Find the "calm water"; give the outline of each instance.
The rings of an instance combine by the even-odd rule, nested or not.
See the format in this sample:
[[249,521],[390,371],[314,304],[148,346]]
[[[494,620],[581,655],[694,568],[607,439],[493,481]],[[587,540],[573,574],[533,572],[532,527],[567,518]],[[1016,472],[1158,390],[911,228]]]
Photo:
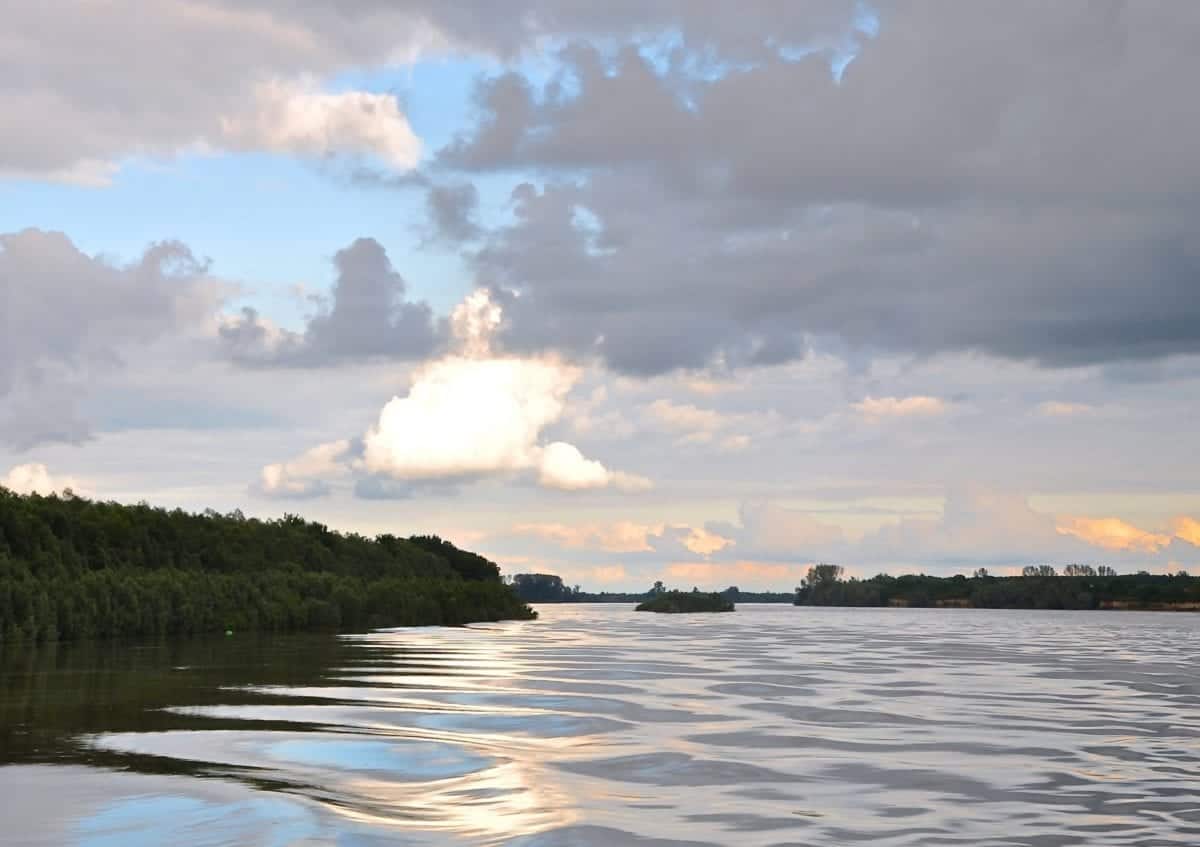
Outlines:
[[538,622],[382,632],[365,636],[232,639],[151,647],[77,645],[3,654],[0,664],[0,843],[100,847],[256,845],[721,845],[1197,845],[1200,835],[1200,616],[1176,614],[801,609],[744,605],[732,616],[655,616],[612,606],[548,606]]

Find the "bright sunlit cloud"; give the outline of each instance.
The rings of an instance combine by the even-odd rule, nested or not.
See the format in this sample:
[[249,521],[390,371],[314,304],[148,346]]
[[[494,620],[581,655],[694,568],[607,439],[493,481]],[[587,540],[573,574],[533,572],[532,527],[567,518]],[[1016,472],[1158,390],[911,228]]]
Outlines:
[[261,84],[256,89],[252,107],[243,114],[223,118],[221,143],[234,148],[269,151],[319,157],[345,153],[375,156],[398,172],[417,166],[421,156],[421,144],[393,95],[358,91],[331,93],[321,92],[314,82],[291,83],[277,80]]
[[46,465],[39,463],[28,463],[12,467],[0,480],[0,486],[19,494],[31,494],[50,495],[70,489],[77,494],[87,494],[87,487],[78,480],[72,477],[52,475]]
[[1056,529],[1061,534],[1075,537],[1093,546],[1116,551],[1132,551],[1148,553],[1156,553],[1171,543],[1171,536],[1163,534],[1148,532],[1118,518],[1111,517],[1099,518],[1074,517],[1061,520]]
[[1200,521],[1190,517],[1185,516],[1181,516],[1173,519],[1171,529],[1174,536],[1196,547],[1200,547]]
[[643,476],[611,469],[564,441],[543,442],[543,431],[563,418],[567,397],[582,375],[581,369],[554,355],[522,357],[494,353],[492,339],[502,320],[502,312],[485,291],[476,291],[455,309],[449,321],[456,350],[415,370],[407,393],[388,402],[362,440],[361,456],[354,455],[347,439],[319,446],[290,461],[263,468],[257,490],[269,496],[316,496],[328,492],[328,479],[345,471],[348,465],[361,473],[406,483],[458,482],[501,476],[529,474],[544,488],[569,492],[610,488],[626,492],[647,491],[653,483]]

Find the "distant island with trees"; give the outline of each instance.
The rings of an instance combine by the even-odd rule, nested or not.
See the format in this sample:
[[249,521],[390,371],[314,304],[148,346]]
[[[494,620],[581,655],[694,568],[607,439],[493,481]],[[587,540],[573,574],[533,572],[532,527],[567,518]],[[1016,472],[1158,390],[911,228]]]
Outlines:
[[735,604],[724,595],[719,593],[702,592],[695,590],[688,592],[675,590],[659,592],[636,606],[635,611],[662,613],[710,613],[731,612],[735,611]]
[[232,631],[363,630],[390,626],[450,625],[507,619],[529,619],[537,616],[501,578],[497,564],[435,536],[365,536],[338,532],[291,514],[271,521],[245,517],[241,512],[195,514],[140,505],[93,501],[72,495],[21,496],[0,487],[0,642],[37,641],[95,638],[181,636]]

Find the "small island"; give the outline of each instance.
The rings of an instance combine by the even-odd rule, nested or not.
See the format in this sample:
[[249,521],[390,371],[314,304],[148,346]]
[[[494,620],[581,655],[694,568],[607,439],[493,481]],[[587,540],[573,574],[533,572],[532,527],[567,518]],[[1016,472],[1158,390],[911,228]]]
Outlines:
[[735,604],[724,595],[717,593],[673,591],[657,593],[649,599],[637,605],[635,610],[662,613],[684,613],[731,612],[735,611]]

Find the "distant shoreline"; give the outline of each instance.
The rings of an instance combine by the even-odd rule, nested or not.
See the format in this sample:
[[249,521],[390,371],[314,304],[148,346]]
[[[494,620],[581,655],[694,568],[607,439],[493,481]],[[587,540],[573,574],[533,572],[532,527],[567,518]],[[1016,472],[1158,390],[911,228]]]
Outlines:
[[[967,608],[994,609],[1200,612],[1200,580],[1182,571],[1175,574],[1118,574],[1106,566],[1068,565],[1061,574],[1049,565],[1030,566],[1019,576],[994,576],[979,568],[971,577],[960,574],[946,577],[915,574],[896,576],[881,574],[865,580],[845,576],[842,566],[823,564],[813,566],[794,592],[744,592],[733,586],[715,593],[736,604],[787,604],[809,607]],[[550,574],[521,574],[512,578],[513,587],[526,603],[562,603],[637,604],[646,602],[666,590],[660,583],[651,591],[635,593],[606,592],[592,593],[564,585],[560,577]]]
[[834,564],[811,567],[802,585],[797,588],[794,604],[800,606],[956,608],[1050,610],[1145,611],[1200,611],[1200,581],[1181,571],[1175,575],[1118,574],[1108,568],[1072,565],[1061,574],[1049,566],[1030,566],[1021,576],[993,576],[980,568],[973,576],[881,575],[865,580],[844,577],[843,569]]

